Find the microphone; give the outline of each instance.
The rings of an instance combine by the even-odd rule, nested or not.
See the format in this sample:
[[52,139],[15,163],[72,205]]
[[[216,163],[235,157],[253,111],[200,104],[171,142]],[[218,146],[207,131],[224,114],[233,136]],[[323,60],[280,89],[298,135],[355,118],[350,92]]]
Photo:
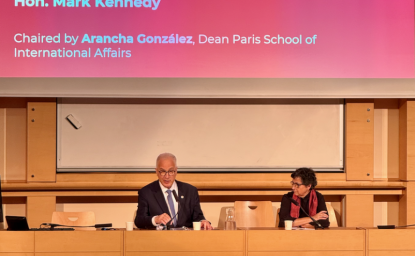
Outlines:
[[112,227],[112,223],[96,224],[97,225],[87,226],[75,226],[59,224],[51,223],[43,223],[40,225],[49,226],[50,226],[51,229],[55,229],[54,228],[59,226],[66,227],[81,227],[79,228],[90,227],[100,228],[105,227]]
[[177,216],[181,209],[180,204],[180,200],[179,202],[178,196],[176,192],[176,190],[172,190],[173,195],[175,199],[178,204],[178,210],[174,217],[166,224],[168,225],[166,225],[168,230],[170,229],[174,219],[176,219]]
[[59,226],[61,226],[61,224],[49,223],[43,223],[40,225],[49,226],[52,228]]
[[179,199],[178,201],[178,196],[176,192],[176,190],[173,190],[172,192],[175,199],[178,204],[180,204]]
[[415,226],[415,224],[411,224],[409,225],[402,226],[388,225],[379,225],[377,226],[379,230],[380,229],[390,229],[401,228]]
[[96,224],[95,227],[96,228],[111,227],[112,227],[112,223],[104,223],[102,224]]
[[307,216],[312,219],[312,220],[319,228],[324,229],[324,227],[317,221],[306,212],[297,201],[292,198],[289,198],[291,202],[297,206],[300,206],[300,208],[303,212]]

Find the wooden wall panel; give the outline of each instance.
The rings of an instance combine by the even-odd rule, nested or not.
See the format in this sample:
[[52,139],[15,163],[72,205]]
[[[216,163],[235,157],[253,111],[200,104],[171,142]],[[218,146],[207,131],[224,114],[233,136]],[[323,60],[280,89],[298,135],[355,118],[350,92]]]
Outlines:
[[400,180],[407,180],[407,101],[403,100],[400,105],[399,114],[399,176]]
[[408,181],[406,190],[407,190],[406,198],[407,202],[406,211],[406,225],[415,224],[415,182],[409,182]]
[[415,101],[407,101],[407,134],[407,156],[406,154],[407,159],[406,164],[407,164],[406,169],[406,180],[411,181],[415,181]]
[[373,180],[374,166],[374,103],[360,103],[348,102],[346,106],[346,176],[347,180]]
[[400,196],[399,201],[399,225],[407,225],[407,217],[408,213],[407,211],[408,201],[407,203],[408,197],[408,187],[403,191],[403,195]]
[[26,124],[26,108],[7,108],[6,111],[6,177],[8,181],[26,180]]
[[50,223],[52,218],[52,214],[56,209],[56,196],[28,196],[27,199],[26,214],[28,222],[30,228],[38,228],[41,223]]
[[6,167],[5,169],[6,161],[6,109],[4,108],[0,108],[0,175],[3,181],[5,178],[5,173]]
[[399,203],[399,225],[405,225],[414,224],[415,222],[415,182],[407,182],[407,186],[403,194],[400,198]]
[[374,120],[374,170],[373,179],[379,179],[386,180],[388,172],[388,113],[388,109],[374,109]]
[[407,186],[399,201],[399,225],[413,224],[415,220],[415,144],[415,101],[402,100],[400,104],[399,115],[399,143],[400,141],[399,150],[399,176],[402,181],[408,181]]
[[399,139],[400,145],[399,150],[400,166],[400,179],[408,181],[415,181],[415,101],[407,101],[405,100],[401,102],[399,116]]
[[27,150],[28,152],[27,161],[28,165],[27,172],[27,182],[56,182],[56,102],[29,102],[27,112],[27,122],[28,146]]
[[399,179],[399,109],[388,109],[388,149],[387,147],[388,153],[388,179]]
[[387,202],[387,224],[391,225],[395,225],[398,226],[399,224],[399,201],[395,201],[397,202]]
[[346,227],[373,227],[374,223],[374,195],[346,195],[345,198],[346,201],[345,206]]
[[399,103],[399,99],[374,99],[375,115],[374,119],[375,123],[374,127],[375,131],[375,138],[374,151],[375,155],[374,168],[374,179],[390,180],[399,179]]
[[26,98],[6,98],[0,97],[0,150],[0,174],[3,180],[14,181],[26,181],[26,104]]

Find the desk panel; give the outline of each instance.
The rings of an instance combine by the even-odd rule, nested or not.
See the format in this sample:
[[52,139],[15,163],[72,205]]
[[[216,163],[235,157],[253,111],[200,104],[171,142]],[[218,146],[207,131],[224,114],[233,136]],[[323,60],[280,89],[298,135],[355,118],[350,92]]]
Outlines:
[[[34,231],[0,231],[0,252],[2,256],[7,255],[3,253],[21,253],[19,254],[12,254],[18,256],[25,255],[24,253],[34,253]],[[28,254],[31,255],[33,254]]]
[[[203,252],[206,254],[199,254],[208,256],[213,255],[220,255],[221,251],[225,255],[233,255],[229,253],[232,252],[236,255],[243,255],[245,248],[245,231],[241,230],[231,231],[218,230],[208,231],[166,231],[144,230],[138,230],[126,232],[126,244],[125,242],[127,256],[144,255],[155,255],[154,252],[181,252],[176,255],[186,255],[182,252],[193,253]],[[153,252],[148,254],[137,253],[139,252]]]
[[386,230],[372,229],[367,229],[368,234],[367,237],[368,256],[411,256],[415,255],[415,245],[414,241],[415,233],[415,229],[411,228],[405,228],[401,229]]
[[166,254],[169,256],[195,256],[193,255],[202,256],[244,256],[244,252],[203,252],[197,251],[199,252],[126,252],[126,256],[159,256],[162,254]]
[[385,229],[381,230],[377,229],[367,229],[368,235],[368,250],[375,250],[398,251],[404,250],[411,251],[415,251],[415,245],[414,241],[415,233],[415,229],[406,228],[408,229],[397,229],[389,230]]
[[[110,254],[112,255],[120,255],[123,250],[123,231],[55,231],[51,232],[43,231],[37,231],[35,234],[35,251],[37,256],[40,253],[69,253],[72,255],[77,255],[73,253],[88,253],[92,252],[96,253],[99,252],[99,255],[107,255],[101,252],[109,253],[110,252],[118,254]],[[87,255],[96,255],[94,254],[84,254]],[[61,255],[59,254],[52,254],[54,255]],[[47,255],[52,256],[51,254]]]
[[[291,252],[285,251],[287,252],[278,251],[278,256],[334,256],[332,255],[339,256],[364,256],[364,251],[317,251],[311,252],[299,251]],[[248,256],[275,256],[277,252],[250,252],[249,251]],[[387,255],[390,256],[392,255]]]
[[[280,229],[268,230],[255,230],[253,229],[247,230],[248,253],[257,252],[276,252],[280,253],[289,251],[294,252],[306,252],[310,253],[313,251],[321,252],[325,252],[328,256],[330,251],[336,251],[336,255],[340,251],[352,251],[351,253],[345,255],[362,255],[365,249],[365,230],[361,230],[341,228],[331,228],[333,229],[319,230],[296,230],[288,231]],[[289,255],[297,255],[295,254],[286,254]]]
[[81,253],[77,253],[69,252],[67,253],[36,253],[36,255],[35,256],[74,256],[122,256],[122,253],[120,252],[95,252]]
[[0,253],[0,256],[34,256],[34,253]]
[[413,256],[415,255],[415,251],[369,251],[369,256]]

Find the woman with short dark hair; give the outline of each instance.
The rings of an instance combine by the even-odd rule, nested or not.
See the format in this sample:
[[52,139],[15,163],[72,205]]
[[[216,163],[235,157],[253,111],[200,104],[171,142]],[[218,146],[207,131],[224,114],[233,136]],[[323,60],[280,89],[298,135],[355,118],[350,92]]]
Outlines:
[[[293,191],[288,193],[283,196],[281,203],[279,227],[284,227],[284,220],[293,220],[293,227],[304,227],[309,228],[315,226],[312,220],[300,210],[300,206],[312,217],[316,220],[324,227],[328,227],[330,224],[325,201],[323,195],[315,190],[317,183],[317,179],[313,170],[309,168],[300,168],[291,174],[292,179],[291,183]],[[290,198],[294,199],[299,205],[297,206],[292,202]]]

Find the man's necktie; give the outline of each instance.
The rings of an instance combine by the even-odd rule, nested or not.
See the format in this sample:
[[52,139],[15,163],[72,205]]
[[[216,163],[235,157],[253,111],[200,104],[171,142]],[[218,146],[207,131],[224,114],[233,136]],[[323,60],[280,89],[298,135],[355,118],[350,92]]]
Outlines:
[[173,201],[172,196],[172,192],[171,190],[167,190],[168,195],[167,198],[171,213],[172,216],[171,217],[175,219],[173,219],[173,225],[176,226],[177,224],[177,218],[174,218],[176,216],[174,215],[176,215]]

